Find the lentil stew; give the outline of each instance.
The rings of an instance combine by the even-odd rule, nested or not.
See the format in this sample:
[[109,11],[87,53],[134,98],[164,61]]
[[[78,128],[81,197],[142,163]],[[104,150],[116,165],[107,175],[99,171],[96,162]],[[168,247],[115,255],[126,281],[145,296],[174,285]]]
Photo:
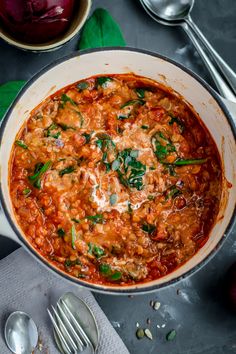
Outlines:
[[171,272],[192,257],[206,242],[218,214],[222,188],[222,171],[220,157],[212,137],[198,116],[184,99],[170,89],[152,80],[131,74],[114,74],[107,76],[95,76],[75,83],[55,93],[35,108],[17,136],[12,152],[10,171],[10,193],[17,220],[29,242],[45,258],[59,269],[87,282],[112,285],[127,285],[154,280]]

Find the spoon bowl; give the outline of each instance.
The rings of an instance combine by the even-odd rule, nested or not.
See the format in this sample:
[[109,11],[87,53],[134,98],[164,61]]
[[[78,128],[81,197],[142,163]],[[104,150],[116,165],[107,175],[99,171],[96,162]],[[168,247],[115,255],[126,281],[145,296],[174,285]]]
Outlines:
[[191,11],[194,4],[194,0],[143,0],[143,1],[146,6],[152,13],[156,15],[161,19],[169,21],[174,21],[183,20],[188,17],[188,16]]
[[13,353],[18,354],[29,354],[34,350],[37,345],[38,341],[38,331],[36,326],[34,322],[30,316],[25,313],[20,311],[16,311],[11,314],[8,318],[5,325],[5,330],[4,332],[6,343],[9,348]]

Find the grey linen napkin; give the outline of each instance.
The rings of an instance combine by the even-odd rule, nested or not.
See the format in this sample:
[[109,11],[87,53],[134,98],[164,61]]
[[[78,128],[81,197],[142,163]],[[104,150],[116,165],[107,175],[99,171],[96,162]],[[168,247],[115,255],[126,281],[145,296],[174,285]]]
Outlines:
[[31,255],[22,248],[20,248],[4,259],[0,261],[0,326],[1,330],[0,335],[0,354],[9,354],[10,352],[7,347],[3,335],[3,330],[6,318],[13,311],[20,310],[26,312],[34,319],[39,331],[42,344],[41,351],[36,350],[34,354],[53,354],[59,353],[55,345],[53,337],[52,327],[46,310],[49,305],[54,302],[63,294],[70,291],[85,301],[95,315],[100,332],[100,341],[97,354],[130,354],[119,336],[116,332],[90,292],[70,283],[51,272],[34,259]]

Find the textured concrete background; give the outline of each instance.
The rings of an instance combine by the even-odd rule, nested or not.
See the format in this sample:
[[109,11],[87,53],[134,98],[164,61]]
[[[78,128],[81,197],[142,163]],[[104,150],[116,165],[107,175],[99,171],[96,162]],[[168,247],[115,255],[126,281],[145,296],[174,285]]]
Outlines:
[[[231,354],[236,353],[236,316],[226,309],[220,295],[221,280],[226,270],[231,263],[236,260],[236,227],[229,235],[226,241],[215,257],[202,269],[198,273],[174,286],[146,296],[137,296],[133,298],[96,295],[97,300],[126,344],[132,354],[154,353],[171,354]],[[198,74],[214,87],[201,60],[183,31],[177,27],[165,27],[154,22],[145,14],[138,0],[94,0],[92,8],[101,7],[109,9],[113,16],[119,23],[123,31],[127,45],[150,50],[163,54],[183,64]],[[193,18],[216,49],[235,71],[236,69],[236,0],[197,0],[192,13]],[[28,79],[44,66],[65,55],[77,49],[78,37],[55,52],[38,54],[20,51],[0,41],[0,84],[9,80]],[[154,338],[152,342],[146,338],[139,342],[135,336],[136,322],[145,327],[147,318],[151,320],[150,328]],[[4,257],[18,246],[0,235],[0,257]],[[176,329],[177,333],[176,339],[170,343],[165,340],[166,333],[172,328]],[[162,303],[159,311],[152,310],[149,304],[150,300],[157,300]]]

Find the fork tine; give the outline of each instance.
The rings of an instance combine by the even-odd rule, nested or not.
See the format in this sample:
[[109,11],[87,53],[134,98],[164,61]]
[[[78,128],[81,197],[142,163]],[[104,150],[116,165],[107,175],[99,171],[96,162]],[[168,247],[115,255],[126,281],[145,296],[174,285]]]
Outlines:
[[[75,351],[78,350],[77,346],[75,342],[71,336],[68,330],[64,324],[61,318],[53,306],[52,307],[53,311],[55,315],[55,316],[63,330],[64,334],[65,341],[67,338],[67,341]],[[61,332],[62,334],[62,331]]]
[[69,354],[71,354],[72,353],[70,348],[65,340],[63,335],[54,318],[49,309],[47,307],[47,311],[51,320],[53,324],[53,326],[59,338],[62,342]]
[[[67,322],[68,326],[71,330],[77,340],[82,344],[82,345],[84,349],[84,345],[88,345],[88,341],[87,343],[86,338],[84,338],[82,332],[81,334],[80,329],[77,328],[79,333],[84,341],[84,344],[81,340],[81,339],[78,334],[73,327],[68,318],[68,317],[65,312],[62,308],[62,307],[58,302],[57,305],[64,317]],[[70,315],[72,314],[70,313],[69,313]]]
[[84,331],[83,329],[67,305],[64,300],[61,299],[61,301],[63,305],[66,309],[73,321],[75,325],[76,325],[79,332],[79,333],[85,342],[87,346],[93,347],[93,346],[90,340],[87,335]]

